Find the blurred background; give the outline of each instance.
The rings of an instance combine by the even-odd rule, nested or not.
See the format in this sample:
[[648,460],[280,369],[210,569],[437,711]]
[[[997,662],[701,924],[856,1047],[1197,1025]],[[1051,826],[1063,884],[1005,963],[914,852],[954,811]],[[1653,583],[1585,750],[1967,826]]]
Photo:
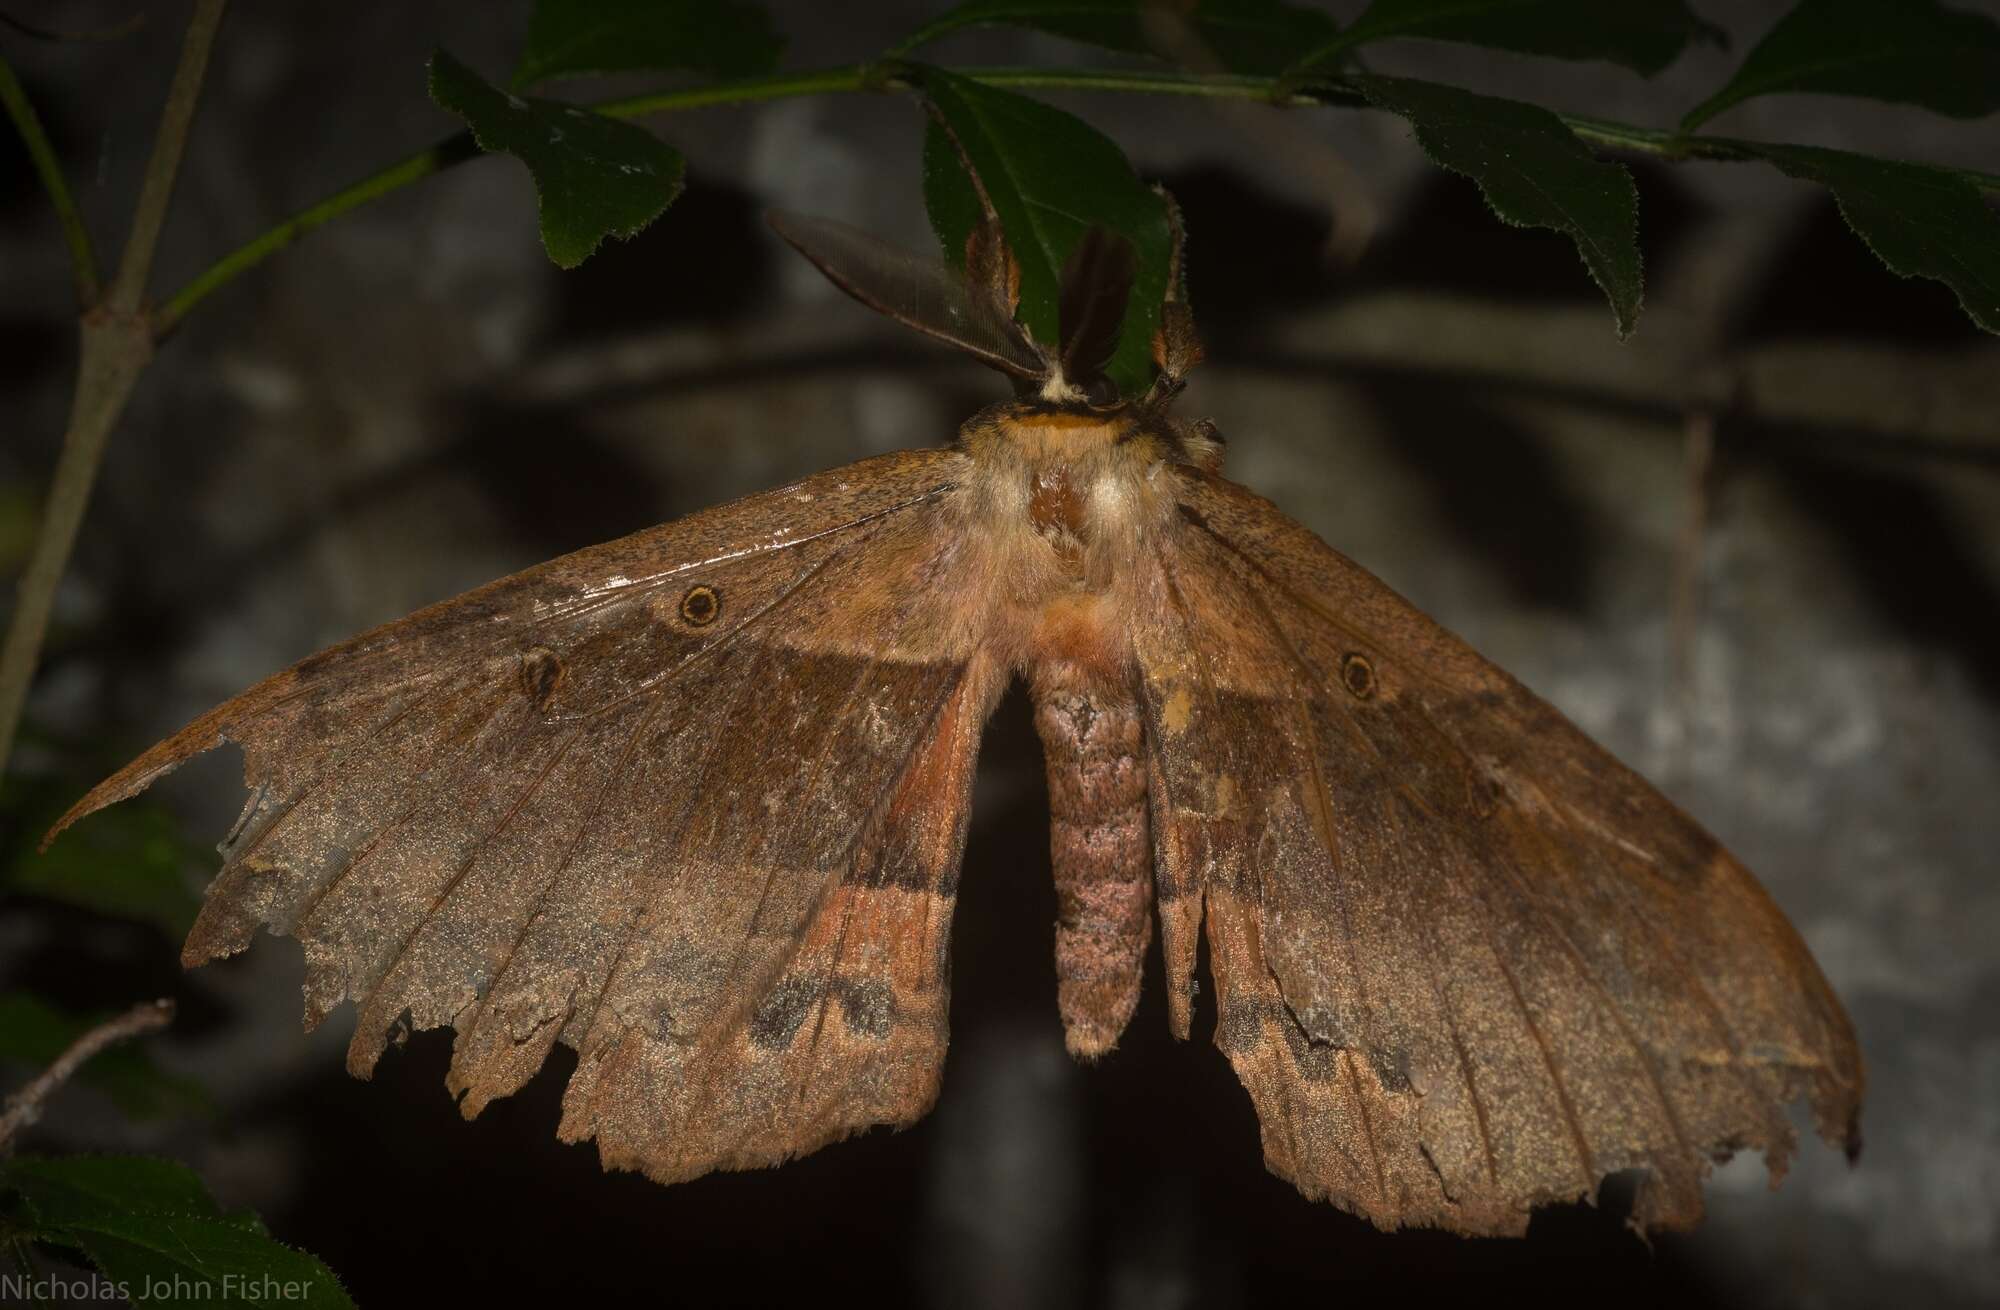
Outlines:
[[[463,1123],[443,1085],[450,1035],[421,1034],[363,1085],[341,1071],[349,1016],[299,1034],[299,948],[283,939],[186,976],[161,930],[18,894],[0,910],[0,984],[89,1010],[172,994],[183,1014],[155,1058],[208,1088],[214,1112],[135,1124],[89,1088],[56,1101],[38,1146],[169,1153],[336,1270],[361,1305],[535,1294],[717,1304],[860,1295],[882,1305],[1256,1306],[1299,1295],[1743,1306],[1994,1305],[2000,1281],[2000,342],[1973,329],[1941,285],[1892,278],[1844,228],[1828,195],[1759,166],[1636,161],[1649,294],[1637,334],[1624,344],[1567,239],[1502,227],[1467,181],[1428,166],[1398,117],[1128,97],[1049,96],[1105,130],[1186,209],[1192,301],[1211,354],[1179,408],[1227,434],[1229,468],[1525,681],[1680,801],[1753,867],[1800,929],[1858,1023],[1871,1078],[1858,1168],[1810,1138],[1780,1192],[1753,1158],[1717,1170],[1702,1230],[1641,1243],[1611,1205],[1547,1211],[1520,1243],[1377,1232],[1264,1172],[1251,1107],[1198,1015],[1194,1042],[1168,1038],[1157,976],[1120,1049],[1087,1070],[1065,1056],[1055,1006],[1045,787],[1024,698],[1009,696],[985,742],[954,941],[953,1040],[938,1108],[911,1131],[870,1134],[780,1169],[661,1188],[554,1140],[567,1049],[522,1093]],[[115,438],[59,607],[30,722],[115,764],[216,702],[327,643],[546,558],[865,455],[944,441],[1002,382],[845,299],[762,228],[766,205],[825,214],[924,249],[919,110],[905,97],[848,96],[687,113],[654,124],[690,158],[688,192],[654,227],[563,274],[540,251],[530,179],[512,160],[481,159],[350,214],[220,293],[166,345]],[[223,28],[154,281],[171,288],[270,223],[459,126],[425,97],[424,60],[440,44],[492,77],[511,63],[527,3],[236,5]],[[0,571],[19,569],[29,517],[56,457],[73,368],[73,295],[54,223],[14,140],[0,146]],[[100,44],[8,44],[101,242],[115,251],[180,37],[184,5],[157,4],[137,35]],[[1665,126],[1719,83],[1786,3],[1702,4],[1734,37],[1735,55],[1698,47],[1659,77],[1418,42],[1371,47],[1370,64],[1627,122]],[[1996,130],[1867,102],[1787,96],[1740,105],[1710,131],[1997,168]],[[777,2],[792,67],[866,59],[943,5]],[[197,849],[226,832],[243,801],[233,753],[221,751],[155,789]],[[953,36],[930,56],[951,63],[1101,63],[1111,57],[1049,38],[990,31]],[[109,26],[132,5],[11,5],[44,27]],[[207,854],[184,862],[190,893],[213,871]]]

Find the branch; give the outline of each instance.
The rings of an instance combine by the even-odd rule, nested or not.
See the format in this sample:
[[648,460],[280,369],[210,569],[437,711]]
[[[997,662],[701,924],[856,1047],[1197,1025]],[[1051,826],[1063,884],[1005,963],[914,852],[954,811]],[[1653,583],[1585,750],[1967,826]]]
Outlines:
[[[197,303],[310,231],[359,206],[483,154],[467,132],[461,132],[402,159],[291,216],[214,262],[164,302],[154,316],[156,340],[171,332]],[[756,102],[830,92],[852,92],[868,89],[866,67],[850,67],[753,77],[650,96],[601,103],[591,108],[610,117],[628,118],[656,112]]]
[[[990,67],[955,69],[958,74],[993,87],[1160,94],[1261,101],[1286,107],[1368,107],[1357,91],[1334,79],[1303,88],[1286,88],[1278,78],[1165,71]],[[203,299],[315,227],[362,204],[481,154],[462,132],[418,152],[280,222],[211,265],[165,302],[156,318],[159,336],[171,330]],[[911,84],[895,76],[893,64],[880,68],[863,65],[764,75],[597,103],[588,107],[610,117],[625,119],[698,108],[748,104],[815,94],[911,89]],[[1558,115],[1581,139],[1597,145],[1678,160],[1694,158],[1739,161],[1754,158],[1746,144],[1723,138],[1678,135],[1674,132],[1573,115]],[[1945,170],[1986,191],[2000,194],[2000,175],[1949,168]]]
[[[463,131],[421,150],[289,217],[216,261],[164,302],[155,317],[156,336],[164,338],[200,301],[314,228],[365,203],[483,154]],[[912,84],[871,66],[855,65],[750,77],[592,104],[589,108],[608,117],[626,119],[699,108],[750,104],[809,95],[912,89]],[[1022,68],[958,69],[961,74],[995,87],[1071,89],[1186,95],[1271,101],[1274,79],[1227,75]],[[1297,107],[1324,103],[1318,96],[1296,95],[1279,102]]]
[[106,300],[114,312],[137,313],[142,305],[153,259],[204,78],[209,55],[228,0],[197,0],[162,114],[121,261]]
[[167,1026],[175,1016],[175,1003],[168,998],[144,1003],[84,1033],[66,1048],[48,1068],[7,1100],[4,1111],[0,1113],[0,1156],[9,1152],[14,1138],[40,1118],[45,1102],[90,1059],[110,1046]]
[[169,91],[117,274],[100,301],[87,307],[80,322],[78,372],[63,448],[0,650],[0,772],[4,772],[42,648],[54,599],[83,520],[106,443],[151,355],[154,333],[144,313],[145,288],[211,49],[227,0],[197,0]]
[[0,98],[26,147],[38,175],[56,213],[68,250],[80,308],[87,308],[96,302],[100,287],[100,276],[91,239],[40,120],[11,67],[0,57]]

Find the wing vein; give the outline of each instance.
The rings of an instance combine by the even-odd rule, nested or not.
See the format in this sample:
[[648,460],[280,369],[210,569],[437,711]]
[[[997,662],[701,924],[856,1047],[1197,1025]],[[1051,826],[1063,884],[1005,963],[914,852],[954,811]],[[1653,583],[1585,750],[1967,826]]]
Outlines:
[[[732,642],[752,625],[790,601],[806,585],[833,563],[872,538],[872,534],[828,557],[785,588],[767,604],[722,638],[696,654],[703,655],[727,642]],[[621,973],[632,942],[650,915],[650,907],[640,904],[630,910],[620,933],[618,950],[583,1031],[586,1036],[595,1026],[603,1004]],[[692,789],[688,807],[690,812],[698,806],[721,742],[719,735],[711,741]],[[748,922],[754,927],[766,906],[775,883],[775,871],[766,861],[757,903]],[[739,943],[728,975],[733,978],[749,948],[748,935]],[[850,691],[847,703],[871,674],[865,664]],[[754,680],[746,679],[735,704],[748,696],[754,686]],[[677,676],[693,663],[693,656],[675,668],[670,676]],[[823,744],[819,759],[824,757],[826,748]],[[844,716],[836,715],[833,722],[840,722]],[[898,508],[917,503],[913,500]]]
[[[1374,1005],[1361,964],[1352,911],[1346,856],[1318,748],[1317,726],[1308,701],[1293,701],[1294,712],[1304,717],[1304,753],[1312,788],[1316,833],[1330,866],[1330,882],[1340,914],[1342,938],[1355,986],[1361,1018],[1362,1039],[1371,1051],[1378,1049]],[[1321,681],[1256,587],[1246,589],[1255,609],[1310,693]],[[1380,1149],[1364,1101],[1364,1095],[1356,1073],[1353,1092],[1374,1163],[1378,1192],[1387,1204],[1387,1190]],[[1272,969],[1273,981],[1282,998],[1283,982]],[[1351,1051],[1347,1052],[1350,1074],[1355,1074]]]
[[[419,778],[411,800],[394,819],[383,825],[357,850],[349,852],[331,877],[312,894],[307,905],[296,915],[294,922],[302,926],[309,920],[343,880],[370,857],[386,839],[402,828],[434,793],[432,785],[435,769],[427,769]],[[453,783],[459,778],[473,756],[475,747],[505,703],[503,696],[494,698],[476,727],[467,736],[461,748],[452,758],[446,771]]]
[[[1427,978],[1450,1035],[1462,1082],[1470,1100],[1486,1166],[1489,1185],[1499,1186],[1497,1158],[1492,1139],[1487,1106],[1479,1089],[1455,1010],[1440,977],[1442,952],[1431,920],[1416,910],[1413,898],[1405,886],[1401,897],[1406,920],[1415,925],[1422,946]],[[1386,814],[1393,826],[1393,798],[1385,795],[1381,800]]]
[[[1560,946],[1591,990],[1603,1012],[1612,1020],[1644,1071],[1667,1127],[1684,1159],[1692,1156],[1693,1148],[1652,1055],[1639,1038],[1586,957],[1525,886],[1510,861],[1498,861],[1499,870],[1522,903],[1532,912],[1546,934]],[[1205,533],[1243,561],[1281,592],[1312,614],[1332,620],[1330,615],[1270,572],[1199,518],[1195,519]],[[1478,766],[1462,745],[1437,722],[1419,695],[1414,701],[1430,731],[1469,767]],[[1290,639],[1258,595],[1258,609],[1278,635],[1288,655],[1304,672],[1305,667]],[[1670,952],[1683,973],[1705,997],[1707,989],[1689,972],[1677,953]],[[1557,1088],[1574,1130],[1574,1110],[1566,1089]],[[1552,852],[1548,835],[1527,824],[1535,840]],[[1538,1028],[1535,1033],[1546,1060],[1552,1056]],[[1579,1136],[1579,1148],[1586,1162],[1591,1156]],[[1651,934],[1657,941],[1660,932],[1648,924]],[[1491,901],[1482,888],[1481,896],[1491,909]],[[1724,1029],[1725,1040],[1733,1037]]]
[[[1594,1190],[1596,1183],[1595,1163],[1572,1098],[1546,1038],[1526,1004],[1515,975],[1493,939],[1490,925],[1481,917],[1481,930],[1507,984],[1516,1009],[1538,1048],[1585,1176],[1586,1191]],[[1321,685],[1257,589],[1250,590],[1258,612],[1278,640],[1288,659],[1304,677],[1308,688]],[[1326,613],[1318,607],[1306,605],[1303,600],[1254,560],[1196,516],[1194,520],[1216,542],[1283,593],[1318,616]],[[1324,794],[1314,751],[1314,780]],[[1364,998],[1364,1032],[1371,1023]],[[1346,934],[1352,951],[1352,923],[1346,924]],[[1479,894],[1490,903],[1482,886]],[[1357,974],[1357,986],[1364,987]]]
[[[926,727],[915,734],[887,787],[836,863],[832,863],[817,895],[809,919],[816,920],[833,888],[844,882],[864,841],[886,822],[888,805],[907,777],[912,764],[926,744],[944,704],[957,691],[971,662],[968,658],[952,675],[922,720]],[[711,1032],[731,1032],[752,997],[761,997],[771,980],[782,976],[797,959],[805,934],[799,934],[786,944],[779,956],[764,970],[756,987],[740,988],[745,999],[724,1016],[721,1023],[711,1025]],[[811,1079],[810,1058],[816,1055],[820,1031],[824,1023],[826,999],[830,991],[821,995],[819,1012],[801,1086],[799,1104],[804,1104],[805,1084]],[[835,952],[836,958],[844,952],[846,928],[854,910],[851,902],[844,915]],[[719,1044],[710,1041],[708,1058],[712,1060]],[[703,1086],[712,1086],[715,1080],[703,1079]]]
[[1730,1067],[1740,1083],[1748,1089],[1754,1100],[1768,1104],[1768,1097],[1751,1077],[1740,1041],[1721,1006],[1707,984],[1676,945],[1673,936],[1635,904],[1620,883],[1618,887],[1618,898],[1628,917],[1649,938],[1659,954],[1668,960],[1685,983],[1730,1053]]
[[247,846],[230,854],[218,876],[229,871],[261,847],[264,841],[331,775],[358,753],[420,707],[452,681],[441,674],[434,683],[349,744],[337,758],[300,785],[284,803],[284,807],[250,837]]
[[692,667],[731,647],[741,638],[788,602],[803,588],[820,577],[830,566],[845,559],[872,538],[873,533],[830,553],[783,588],[760,608],[748,615],[736,626],[688,655],[672,668],[643,679],[627,694],[586,712],[587,716],[601,716],[680,678]]
[[[1503,873],[1520,899],[1528,903],[1550,936],[1557,941],[1589,986],[1600,1007],[1617,1026],[1623,1039],[1633,1052],[1645,1074],[1683,1160],[1694,1158],[1694,1149],[1668,1093],[1651,1051],[1642,1043],[1598,974],[1569,935],[1530,892],[1512,861],[1499,861]],[[1526,827],[1533,840],[1549,854],[1552,867],[1562,867],[1548,835],[1533,825],[1521,825]]]
[[568,732],[549,761],[530,779],[495,825],[477,840],[439,891],[434,894],[429,905],[416,924],[404,938],[380,975],[378,987],[391,979],[409,950],[476,863],[480,855],[491,841],[505,831],[562,760],[581,732],[580,726]]
[[542,889],[499,965],[490,976],[487,994],[489,999],[497,993],[528,934],[547,910],[555,889],[590,831],[593,823],[609,796],[611,790],[629,762],[639,742],[664,703],[664,697],[656,697],[644,712],[616,762],[601,784],[589,811],[578,824],[577,831]]
[[901,502],[824,529],[782,542],[767,543],[677,566],[642,580],[630,581],[619,587],[608,587],[567,608],[553,606],[550,613],[533,617],[530,626],[541,627],[560,621],[583,616],[646,594],[688,573],[761,555],[780,553],[888,518],[950,490],[954,484],[947,482]]
[[1366,1096],[1352,1048],[1345,1048],[1342,1053],[1348,1072],[1357,1111],[1372,1161],[1378,1197],[1386,1207],[1389,1200],[1383,1157],[1366,1101]]
[[[1183,516],[1208,536],[1240,559],[1274,588],[1327,625],[1356,640],[1359,644],[1372,647],[1376,644],[1373,638],[1343,621],[1335,614],[1321,605],[1313,598],[1298,591],[1218,532],[1197,512],[1183,504]],[[1451,685],[1417,661],[1403,666],[1436,686],[1448,691],[1452,689]]]
[[[598,989],[578,1039],[580,1050],[587,1047],[620,978],[634,940],[650,925],[654,912],[663,902],[657,894],[642,895],[629,910],[619,938],[618,948],[603,985]],[[600,1067],[587,1095],[592,1122],[603,1121],[598,1109],[602,1095],[618,1085],[628,1063],[641,1055],[642,1043],[632,1039],[637,1027],[628,1024],[616,1039],[609,1061]],[[691,815],[701,806],[717,755],[724,745],[720,734],[711,735],[689,788],[686,812]],[[711,1037],[715,1021],[712,1013],[697,1032],[694,1041],[699,1061],[712,1062],[710,1049],[719,1044]],[[756,679],[742,678],[730,703],[729,718],[734,718],[739,705],[756,689]],[[684,867],[689,824],[676,837],[673,868]],[[766,863],[758,910],[766,903],[775,879],[775,871]],[[747,948],[749,934],[758,916],[754,913],[745,927],[745,940],[739,945],[731,976]]]
[[1539,1052],[1577,1155],[1586,1195],[1595,1190],[1598,1178],[1593,1155],[1586,1139],[1571,1096],[1545,1035],[1533,1017],[1514,973],[1493,936],[1491,927],[1483,916],[1474,916],[1480,923],[1483,937],[1506,983],[1516,1010]]
[[[619,945],[585,1022],[579,1040],[587,1042],[621,975],[633,941],[650,921],[654,909],[660,902],[656,895],[642,894],[628,910],[619,938]],[[724,746],[722,734],[710,734],[698,766],[690,769],[691,781],[686,790],[685,814],[692,816],[702,805],[716,758]],[[725,719],[734,719],[742,703],[757,685],[754,678],[741,679]],[[690,823],[683,825],[676,837],[670,870],[686,866],[686,846]],[[767,864],[761,907],[773,882],[772,871]],[[593,1091],[592,1104],[595,1108],[595,1093],[613,1080],[601,1076]],[[754,926],[756,917],[753,913],[749,926]],[[745,946],[739,946],[739,956]]]
[[[759,544],[721,555],[679,565],[640,581],[598,591],[568,605],[551,606],[549,613],[531,615],[524,626],[529,631],[545,628],[561,621],[582,617],[644,595],[674,579],[699,569],[794,549],[891,516],[952,490],[955,484],[947,481],[898,503],[790,540]],[[441,681],[489,654],[489,647],[480,647],[434,665]],[[300,685],[273,699],[264,709],[265,714],[319,690],[313,684]],[[387,645],[365,649],[350,649],[347,653],[359,666],[393,648]],[[377,634],[369,632],[345,645],[353,647]],[[469,595],[439,603],[442,607],[466,602]],[[496,587],[526,575],[518,575],[487,585]],[[508,622],[506,615],[488,616],[490,622]],[[384,627],[398,627],[417,615]]]
[[[1195,656],[1191,666],[1207,703],[1213,705],[1217,701],[1216,683],[1211,666],[1212,657],[1204,643],[1197,640],[1192,611],[1176,579],[1174,569],[1162,543],[1157,549],[1162,579],[1170,601],[1180,620],[1185,648]],[[1288,1155],[1302,1178],[1308,1155],[1299,1122],[1299,1109],[1293,1096],[1280,1085],[1272,1089],[1278,1093],[1283,1132],[1289,1139]],[[1253,858],[1248,861],[1250,875],[1255,881],[1255,904],[1261,922],[1264,893],[1261,862]],[[1214,937],[1214,906],[1206,894],[1207,876],[1200,878],[1204,894],[1202,923],[1210,936]],[[1284,997],[1265,960],[1262,965],[1280,1009],[1284,1010]],[[1221,1002],[1228,1000],[1219,992],[1222,985],[1218,980],[1218,1029],[1223,1021]],[[1219,973],[1213,947],[1210,968],[1211,976]],[[1233,742],[1228,762],[1233,766],[1236,759]],[[1283,1022],[1296,1022],[1295,1017],[1286,1012]],[[1263,956],[1260,939],[1257,945],[1260,962]],[[1235,912],[1241,914],[1244,908],[1239,904]],[[1202,870],[1204,875],[1212,873],[1211,868]],[[1211,852],[1208,856],[1211,867],[1214,859]]]

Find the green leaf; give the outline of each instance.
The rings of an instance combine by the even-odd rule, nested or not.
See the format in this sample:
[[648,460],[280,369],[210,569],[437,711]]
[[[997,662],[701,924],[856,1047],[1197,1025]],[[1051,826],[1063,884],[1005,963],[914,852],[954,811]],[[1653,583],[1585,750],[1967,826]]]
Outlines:
[[45,898],[111,916],[154,924],[176,941],[187,934],[201,905],[189,884],[187,869],[204,854],[162,804],[144,799],[111,808],[68,832],[45,853],[36,849],[41,836],[83,789],[67,777],[15,774],[0,793],[0,890]]
[[195,1174],[175,1162],[141,1157],[91,1156],[59,1159],[27,1156],[0,1164],[0,1190],[19,1195],[32,1222],[29,1230],[34,1239],[79,1250],[132,1301],[200,1306],[279,1306],[303,1303],[321,1307],[352,1307],[352,1302],[331,1271],[315,1257],[274,1241],[254,1214],[223,1214]]
[[2000,334],[2000,216],[1974,185],[1948,170],[1815,147],[1733,143],[1766,159],[1792,177],[1815,182],[1831,190],[1848,225],[1890,270],[1901,276],[1931,278],[1948,284],[1971,319],[1985,331]]
[[36,1221],[45,1228],[58,1229],[91,1222],[107,1211],[124,1210],[215,1218],[224,1217],[198,1177],[180,1162],[155,1157],[87,1155],[58,1158],[24,1156],[0,1165],[0,1187],[20,1193]]
[[[1106,372],[1124,393],[1142,392],[1152,378],[1151,343],[1165,289],[1170,239],[1164,206],[1157,194],[1140,181],[1117,145],[1081,120],[1038,101],[989,87],[932,67],[912,65],[910,71],[963,145],[987,189],[1021,268],[1019,319],[1041,344],[1056,342],[1061,272],[1070,253],[1091,225],[1102,225],[1133,240],[1139,265],[1118,348]],[[948,260],[963,266],[966,239],[980,214],[976,197],[943,132],[933,122],[926,140],[924,169],[926,206]]]
[[430,93],[435,103],[464,119],[482,150],[511,154],[528,166],[539,196],[541,236],[549,256],[560,267],[574,268],[591,254],[605,236],[632,237],[664,212],[682,190],[685,165],[681,154],[642,128],[570,105],[506,93],[492,86],[444,51],[438,51],[430,62]]
[[1475,94],[1457,88],[1410,79],[1360,75],[1349,80],[1374,105],[1398,113],[1411,122],[1423,150],[1434,163],[1475,180],[1495,215],[1511,225],[1554,229],[1571,236],[1590,273],[1610,302],[1621,338],[1631,333],[1641,306],[1643,288],[1641,256],[1637,242],[1637,188],[1629,172],[1620,164],[1598,161],[1555,114],[1532,104]]
[[1913,104],[1953,117],[1974,118],[2000,111],[2000,24],[1988,17],[1922,0],[1802,0],[1751,50],[1729,83],[1682,119],[1682,130],[1690,130],[1746,99],[1775,93],[1818,92]]
[[[161,1071],[136,1044],[126,1043],[103,1050],[86,1062],[76,1075],[77,1081],[104,1091],[125,1114],[138,1120],[187,1113],[208,1113],[214,1104],[198,1082]],[[110,1015],[80,1016],[59,1011],[37,997],[22,993],[0,993],[0,1063],[12,1064],[24,1071],[38,1071],[52,1063],[72,1042]]]
[[589,73],[684,70],[724,77],[750,76],[772,70],[784,45],[761,6],[736,0],[536,0],[529,22],[527,42],[510,85],[517,90],[548,79]]
[[1682,0],[1375,0],[1356,21],[1336,37],[1305,55],[1286,74],[1286,81],[1297,82],[1316,72],[1334,72],[1347,52],[1369,42],[1395,37],[1420,37],[1574,60],[1604,60],[1651,76],[1675,61],[1692,39],[1724,44],[1725,34],[1693,13]]
[[[1176,4],[1171,10],[1230,71],[1247,74],[1272,74],[1291,66],[1300,51],[1331,41],[1338,27],[1325,13],[1273,0],[1198,0],[1194,5]],[[892,50],[898,56],[961,28],[988,25],[1007,25],[1032,29],[1113,50],[1144,55],[1162,53],[1148,37],[1145,10],[1158,7],[1155,0],[971,0],[946,12]]]

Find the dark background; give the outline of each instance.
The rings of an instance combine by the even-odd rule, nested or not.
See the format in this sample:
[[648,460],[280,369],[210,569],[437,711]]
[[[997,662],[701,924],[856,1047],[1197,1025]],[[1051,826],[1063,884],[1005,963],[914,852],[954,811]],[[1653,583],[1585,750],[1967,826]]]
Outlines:
[[[1230,468],[1534,686],[1690,808],[1752,866],[1798,925],[1858,1022],[1871,1077],[1860,1168],[1810,1140],[1781,1192],[1747,1159],[1717,1172],[1705,1228],[1646,1246],[1620,1226],[1616,1203],[1547,1212],[1520,1243],[1376,1232],[1263,1172],[1251,1108],[1198,1017],[1196,1042],[1169,1039],[1156,979],[1121,1048],[1089,1070],[1065,1057],[1054,1007],[1045,794],[1024,701],[1011,696],[988,733],[954,939],[953,1044],[939,1107],[912,1131],[871,1134],[780,1169],[661,1188],[553,1140],[567,1050],[526,1091],[464,1124],[443,1087],[449,1035],[421,1035],[363,1085],[340,1071],[347,1018],[300,1037],[298,947],[281,940],[187,976],[158,932],[28,901],[0,911],[0,981],[84,1009],[170,993],[184,1011],[158,1058],[215,1091],[218,1117],[134,1127],[85,1089],[59,1100],[38,1146],[159,1151],[190,1161],[228,1204],[255,1206],[281,1238],[322,1255],[364,1306],[553,1292],[675,1304],[866,1296],[879,1304],[1195,1306],[1360,1296],[1417,1305],[1503,1297],[1739,1306],[1976,1305],[2000,1298],[2000,626],[2000,354],[1937,284],[1893,279],[1845,231],[1828,196],[1759,166],[1638,162],[1649,304],[1627,344],[1565,239],[1498,225],[1467,182],[1427,166],[1398,118],[1148,99],[1055,97],[1108,131],[1187,208],[1193,302],[1213,352],[1181,409],[1214,417],[1230,439]],[[907,99],[855,96],[684,114],[655,125],[690,157],[689,192],[653,229],[564,275],[540,254],[529,179],[511,160],[480,160],[344,218],[206,303],[162,354],[114,441],[30,712],[123,756],[272,670],[364,627],[545,558],[876,451],[941,442],[1001,384],[841,298],[759,226],[767,204],[831,215],[920,247],[919,113]],[[259,229],[456,126],[424,97],[422,61],[440,43],[493,77],[510,65],[526,4],[236,5],[220,40],[154,285],[170,289]],[[54,461],[72,368],[69,281],[46,205],[9,140],[0,167],[0,495],[35,496]],[[111,45],[6,47],[43,111],[103,248],[115,251],[186,14],[161,2],[143,33]],[[1736,56],[1697,50],[1653,82],[1619,71],[1415,44],[1371,50],[1371,66],[1659,125],[1721,83]],[[1712,130],[1996,168],[1995,130],[1867,103],[1797,96],[1740,106]],[[793,67],[866,58],[935,6],[778,4]],[[161,786],[202,839],[225,832],[240,804],[235,761],[222,753]],[[1096,61],[1064,42],[990,32],[955,38],[934,55],[965,63]],[[74,29],[119,20],[130,4],[15,5],[23,19]],[[1743,49],[1787,6],[1706,3]],[[1333,210],[1375,236],[1356,262],[1328,243]]]

